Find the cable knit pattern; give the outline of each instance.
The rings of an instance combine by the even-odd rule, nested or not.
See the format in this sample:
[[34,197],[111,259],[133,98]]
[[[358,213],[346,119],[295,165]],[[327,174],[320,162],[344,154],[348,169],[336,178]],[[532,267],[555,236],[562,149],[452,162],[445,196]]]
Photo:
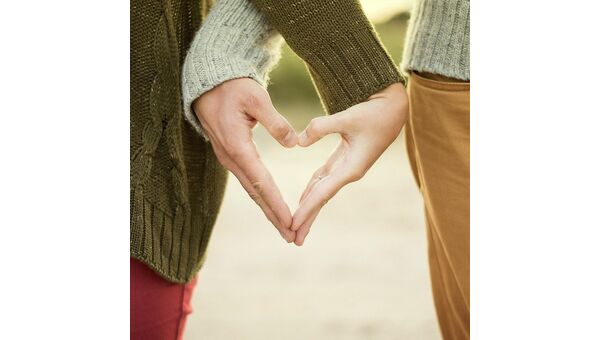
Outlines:
[[406,73],[412,71],[427,72],[468,81],[470,77],[470,0],[420,0],[415,5],[412,12],[401,69]]
[[210,145],[203,140],[184,119],[182,111],[181,72],[184,56],[208,8],[207,0],[174,0],[162,1],[132,0],[130,15],[130,234],[130,255],[144,263],[166,279],[173,282],[189,282],[201,267],[225,188],[226,172],[219,164]]
[[207,138],[202,132],[202,128],[191,106],[194,100],[207,91],[228,80],[239,78],[248,77],[253,79],[262,85],[266,87],[268,73],[280,58],[280,49],[283,39],[269,24],[265,16],[257,10],[255,6],[247,0],[219,0],[209,14],[205,22],[195,37],[184,63],[182,77],[182,92],[184,112],[186,118],[198,132]]

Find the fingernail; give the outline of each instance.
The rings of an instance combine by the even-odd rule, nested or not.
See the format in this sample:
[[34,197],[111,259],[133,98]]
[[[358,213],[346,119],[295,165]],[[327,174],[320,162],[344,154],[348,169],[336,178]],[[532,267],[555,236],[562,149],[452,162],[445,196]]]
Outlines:
[[299,144],[301,145],[305,143],[307,138],[308,138],[306,131],[304,131],[299,135],[298,140],[299,138],[298,143]]
[[295,146],[298,142],[296,133],[292,130],[290,130],[284,138],[284,142],[286,146],[291,147]]

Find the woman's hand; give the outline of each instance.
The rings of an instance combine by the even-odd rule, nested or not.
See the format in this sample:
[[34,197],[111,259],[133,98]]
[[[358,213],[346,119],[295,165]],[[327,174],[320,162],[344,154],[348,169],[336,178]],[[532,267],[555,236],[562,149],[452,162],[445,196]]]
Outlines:
[[397,137],[406,121],[408,114],[408,101],[404,86],[398,83],[389,86],[383,90],[375,94],[365,101],[333,115],[315,118],[299,136],[299,145],[303,147],[309,146],[328,134],[337,133],[341,135],[341,142],[324,165],[315,172],[300,199],[300,204],[293,216],[292,230],[296,231],[295,244],[299,246],[303,244],[312,224],[323,206],[345,185],[361,179],[369,169],[387,148]]
[[288,148],[293,147],[297,144],[297,136],[293,128],[287,121],[273,106],[270,98],[266,90],[254,80],[246,78],[228,80],[200,96],[193,104],[194,111],[211,142],[212,147],[220,163],[235,175],[249,195],[260,207],[266,216],[278,230],[283,238],[288,242],[292,242],[295,238],[295,232],[290,230],[292,219],[291,213],[270,173],[261,160],[252,137],[252,129],[257,123],[261,123],[266,129],[279,143]]

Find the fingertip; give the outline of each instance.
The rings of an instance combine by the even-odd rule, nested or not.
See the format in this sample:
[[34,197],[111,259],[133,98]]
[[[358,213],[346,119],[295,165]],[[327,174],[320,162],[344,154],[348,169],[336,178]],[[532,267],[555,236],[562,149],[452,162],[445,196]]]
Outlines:
[[299,216],[298,211],[297,211],[292,218],[292,221],[291,228],[289,228],[295,232],[296,232],[299,230],[303,223],[302,219],[299,218]]
[[307,235],[308,233],[308,229],[307,231],[305,227],[304,229],[301,228],[296,234],[296,236],[294,241],[295,245],[299,247],[303,246],[304,243]]
[[295,131],[294,130],[290,128],[290,129],[284,138],[283,142],[283,146],[288,148],[292,148],[297,145],[298,145],[299,139]]
[[298,139],[298,145],[302,146],[300,147],[305,147],[310,145],[308,135],[305,129],[299,136]]
[[279,222],[276,226],[278,227],[276,228],[286,231],[290,231],[291,227],[293,223],[293,218],[290,211],[286,204],[287,211],[276,214],[277,217]]
[[283,237],[287,244],[288,242],[288,244],[294,241],[295,239],[295,235],[291,236],[292,235],[286,235]]
[[279,232],[281,237],[283,238],[285,242],[289,244],[290,243],[294,241],[296,237],[296,233],[288,230],[282,230],[278,229]]

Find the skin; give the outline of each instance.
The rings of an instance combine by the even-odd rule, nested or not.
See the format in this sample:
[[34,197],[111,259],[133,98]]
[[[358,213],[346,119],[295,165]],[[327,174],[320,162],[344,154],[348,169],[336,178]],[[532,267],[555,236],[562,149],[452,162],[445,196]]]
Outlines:
[[308,126],[299,136],[299,146],[308,147],[326,135],[336,133],[341,136],[341,141],[324,165],[315,171],[300,199],[300,204],[293,216],[292,230],[296,231],[296,237],[294,243],[299,246],[303,245],[312,225],[323,206],[345,185],[360,180],[381,155],[398,136],[408,117],[408,100],[403,84],[393,84],[372,96],[366,101],[353,106],[344,111],[328,116],[319,117],[312,120]]
[[292,215],[270,173],[261,160],[252,137],[252,130],[258,122],[263,125],[271,135],[275,139],[282,145],[289,148],[296,146],[298,142],[298,137],[295,131],[289,123],[274,107],[268,94],[264,88],[254,80],[247,78],[240,78],[227,81],[200,96],[193,104],[193,109],[210,140],[214,151],[221,164],[235,175],[249,195],[259,206],[269,220],[276,228],[284,239],[289,243],[295,240],[295,231],[291,231]]
[[[214,151],[221,164],[235,175],[249,195],[260,207],[266,216],[288,243],[294,242],[298,246],[302,245],[322,207],[344,186],[362,178],[379,157],[397,137],[408,117],[408,101],[403,84],[394,84],[371,96],[365,101],[336,114],[313,119],[304,131],[298,136],[287,120],[274,108],[266,90],[252,79],[242,78],[225,82],[204,94],[193,103],[195,113],[210,139]],[[315,171],[300,199],[300,204],[293,217],[271,175],[262,162],[252,138],[252,130],[258,123],[262,124],[273,137],[282,145],[289,148],[296,146],[308,147],[326,135],[336,133],[341,136],[340,143],[323,166]]]

